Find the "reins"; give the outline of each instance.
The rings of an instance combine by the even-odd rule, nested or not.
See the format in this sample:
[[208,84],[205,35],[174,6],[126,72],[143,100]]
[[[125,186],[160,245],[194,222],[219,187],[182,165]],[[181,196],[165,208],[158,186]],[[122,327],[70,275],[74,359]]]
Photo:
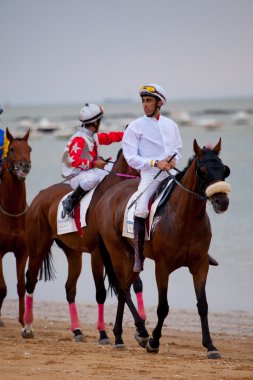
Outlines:
[[[193,195],[199,199],[200,200],[202,200],[205,201],[210,199],[206,196],[202,196],[199,194],[192,191],[188,189],[179,182],[174,175],[171,175],[171,174],[167,172],[169,176],[180,188],[189,193]],[[176,169],[178,171],[175,167],[174,169]]]

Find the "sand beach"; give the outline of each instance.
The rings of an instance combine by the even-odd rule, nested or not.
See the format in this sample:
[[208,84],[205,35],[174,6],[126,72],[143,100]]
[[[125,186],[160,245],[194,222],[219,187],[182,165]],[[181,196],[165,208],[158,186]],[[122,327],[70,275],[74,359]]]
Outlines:
[[[253,379],[253,317],[251,313],[237,311],[228,313],[210,313],[209,320],[212,338],[223,358],[217,360],[206,359],[206,350],[202,347],[201,340],[200,324],[197,312],[185,310],[172,310],[165,321],[159,354],[150,354],[138,345],[134,338],[135,330],[131,316],[127,309],[124,317],[123,336],[125,344],[125,350],[116,350],[113,345],[102,346],[98,344],[98,334],[96,328],[96,305],[90,304],[77,304],[83,333],[86,337],[86,342],[78,343],[73,341],[70,327],[67,303],[47,302],[35,302],[33,327],[35,335],[33,340],[25,340],[20,336],[21,328],[17,321],[17,300],[6,300],[3,307],[2,316],[5,326],[0,328],[0,380],[29,379],[43,380],[90,379],[96,380],[107,379],[208,379],[216,380]],[[113,326],[116,308],[114,304],[105,307],[106,327],[113,344]],[[156,322],[156,313],[155,308],[148,308],[147,313],[147,328],[150,334]]]

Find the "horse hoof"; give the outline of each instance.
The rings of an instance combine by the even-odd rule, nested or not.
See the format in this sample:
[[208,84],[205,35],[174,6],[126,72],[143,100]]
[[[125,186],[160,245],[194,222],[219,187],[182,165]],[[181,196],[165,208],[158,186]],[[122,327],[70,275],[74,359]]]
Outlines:
[[77,334],[79,335],[74,335],[73,340],[78,343],[86,342],[86,339],[84,335],[82,334]]
[[97,342],[101,345],[111,345],[112,344],[109,338],[103,338],[105,339],[101,339]]
[[5,327],[5,324],[1,318],[0,321],[0,327]]
[[113,348],[113,349],[118,350],[125,350],[126,348],[124,344],[125,343],[121,343],[119,344],[115,344]]
[[152,348],[148,340],[146,347],[146,351],[150,353],[158,353],[159,351],[159,347],[155,348]]
[[142,337],[138,335],[138,332],[136,332],[135,335],[135,339],[142,348],[146,348],[147,342],[148,344],[149,337]]
[[21,336],[25,339],[33,339],[34,337],[33,331],[31,330],[29,330],[23,329],[21,333]]
[[215,350],[211,351],[208,351],[207,354],[207,358],[210,359],[220,359],[221,357],[221,353],[220,355],[219,351]]

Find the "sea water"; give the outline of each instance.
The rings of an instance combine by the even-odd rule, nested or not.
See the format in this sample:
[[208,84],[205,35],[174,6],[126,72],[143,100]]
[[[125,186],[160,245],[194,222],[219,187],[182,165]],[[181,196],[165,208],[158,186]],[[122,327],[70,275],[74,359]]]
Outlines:
[[[210,217],[213,235],[209,252],[214,256],[219,263],[219,267],[210,267],[206,288],[209,310],[220,312],[234,310],[241,310],[253,312],[252,290],[253,286],[253,199],[253,153],[252,146],[253,142],[252,99],[227,100],[180,102],[170,104],[165,111],[173,116],[182,111],[190,112],[191,120],[189,125],[181,126],[179,120],[179,127],[183,142],[182,159],[177,168],[182,169],[193,154],[193,141],[195,137],[200,146],[209,144],[215,145],[221,136],[222,142],[222,150],[220,155],[224,163],[230,167],[232,174],[226,179],[231,185],[230,204],[228,210],[223,214],[219,215],[214,212],[211,205],[207,202],[207,211]],[[26,181],[28,204],[40,190],[60,181],[61,159],[66,140],[56,138],[54,134],[48,133],[40,136],[31,135],[30,142],[32,149],[32,169]],[[70,105],[22,107],[7,107],[1,118],[0,127],[7,127],[15,134],[22,118],[29,118],[35,121],[45,117],[55,121],[59,120],[72,125],[79,125],[78,118],[78,113],[82,105]],[[192,277],[187,268],[181,268],[170,275],[168,293],[168,301],[171,308],[182,309],[195,309],[196,299],[193,286]],[[54,282],[38,282],[35,294],[35,300],[56,301],[62,301],[66,300],[65,291],[65,284],[67,277],[67,261],[62,251],[54,244],[52,249],[57,278]],[[105,104],[106,116],[102,128],[104,130],[123,130],[126,124],[142,114],[140,104],[131,103],[117,104]],[[95,303],[95,289],[90,266],[90,257],[89,253],[83,253],[83,268],[77,286],[77,294],[76,301],[83,303]],[[144,286],[144,301],[147,306],[157,306],[157,290],[154,271],[154,261],[147,259],[141,276]],[[8,299],[17,298],[15,261],[12,253],[8,253],[3,260],[5,278],[8,289]],[[103,148],[104,157],[111,156],[115,158],[121,143],[116,143]],[[207,117],[221,121],[221,126],[207,129],[200,122]],[[248,111],[250,118],[235,125],[235,113],[241,110]],[[115,297],[108,296],[107,303],[116,303]],[[198,237],[201,239],[201,230]]]

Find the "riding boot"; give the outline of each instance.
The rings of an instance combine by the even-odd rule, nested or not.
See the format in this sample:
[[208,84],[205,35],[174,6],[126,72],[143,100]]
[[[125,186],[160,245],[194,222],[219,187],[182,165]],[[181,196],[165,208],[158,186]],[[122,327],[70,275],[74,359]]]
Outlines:
[[73,193],[66,198],[62,203],[64,212],[68,215],[68,216],[73,217],[74,213],[74,209],[77,204],[81,199],[87,192],[88,191],[83,190],[81,186],[78,186]]
[[134,221],[134,240],[135,260],[133,270],[135,272],[141,272],[143,269],[143,265],[144,257],[143,253],[145,236],[145,219],[140,217],[135,216]]

